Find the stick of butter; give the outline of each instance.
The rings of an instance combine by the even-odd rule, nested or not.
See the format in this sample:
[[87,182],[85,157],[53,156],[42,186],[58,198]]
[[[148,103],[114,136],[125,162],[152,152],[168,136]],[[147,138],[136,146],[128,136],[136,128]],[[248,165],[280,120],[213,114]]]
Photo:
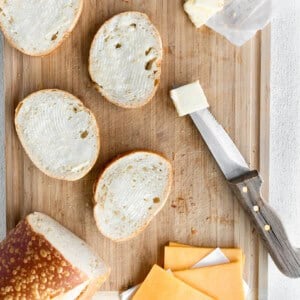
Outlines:
[[207,99],[201,86],[198,80],[190,84],[185,85],[181,87],[171,90],[170,94],[179,116],[184,116],[193,112],[208,108],[209,106]]
[[185,12],[189,15],[189,17],[196,27],[199,28],[203,25],[214,15],[218,12],[223,9],[224,5],[224,0],[187,0],[184,4],[184,8]]

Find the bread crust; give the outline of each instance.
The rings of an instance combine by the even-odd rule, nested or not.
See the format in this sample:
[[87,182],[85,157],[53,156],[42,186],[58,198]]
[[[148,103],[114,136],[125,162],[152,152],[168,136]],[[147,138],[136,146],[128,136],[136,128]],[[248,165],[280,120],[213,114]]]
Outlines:
[[[26,218],[17,225],[17,226],[0,245],[2,261],[1,265],[2,269],[1,279],[1,286],[0,299],[7,299],[4,297],[14,297],[8,299],[14,299],[23,296],[30,298],[36,293],[41,296],[47,298],[49,292],[41,286],[52,288],[56,296],[69,291],[88,280],[87,275],[80,270],[71,265],[63,256],[59,251],[57,251],[43,235],[36,233]],[[28,283],[27,279],[31,277],[32,282]],[[13,289],[6,288],[13,284]],[[32,284],[32,289],[27,286]],[[68,273],[70,276],[63,276]]]
[[[81,292],[76,299],[90,299],[101,286],[110,274],[110,268],[101,260],[102,265],[105,271],[101,275],[92,277],[77,267],[70,261],[66,257],[66,253],[61,251],[56,248],[47,235],[48,231],[41,233],[36,229],[35,225],[30,222],[30,217],[36,213],[27,216],[10,232],[5,240],[0,243],[0,299],[21,299],[23,297],[27,299],[33,299],[37,298],[46,299],[59,299],[83,284],[87,283],[87,285]],[[46,230],[52,230],[52,227]]]
[[[155,151],[149,150],[132,150],[134,151],[129,151],[121,154],[112,159],[105,167],[96,181],[94,185],[93,192],[94,193],[93,197],[94,207],[93,212],[96,225],[101,234],[107,238],[115,242],[124,242],[129,240],[135,237],[145,230],[154,218],[163,208],[169,196],[173,182],[173,172],[172,165],[169,159],[161,153]],[[153,215],[149,218],[145,224],[131,235],[123,239],[113,239],[102,231],[101,227],[97,220],[96,211],[96,207],[98,204],[96,195],[97,187],[108,169],[119,160],[136,153],[144,153],[158,156],[166,161],[168,165],[169,174],[168,183],[166,187],[165,192],[163,199],[163,204],[160,209],[157,209]]]
[[82,178],[88,174],[94,166],[96,162],[98,159],[100,151],[100,130],[95,117],[92,111],[85,106],[81,100],[72,94],[68,92],[58,89],[44,89],[32,93],[30,94],[21,101],[17,106],[15,110],[15,117],[14,119],[16,131],[23,148],[25,152],[30,159],[31,160],[28,149],[27,149],[26,145],[22,141],[19,127],[17,124],[16,120],[19,112],[24,102],[32,96],[32,95],[40,93],[46,93],[54,91],[63,93],[64,94],[78,103],[81,104],[84,109],[91,117],[94,121],[96,125],[96,130],[95,134],[97,139],[97,152],[95,156],[95,158],[90,164],[89,168],[82,174],[76,178],[71,179],[69,178],[56,176],[46,170],[43,170],[39,168],[36,164],[32,162],[39,170],[48,176],[55,179],[68,181],[73,182],[71,181],[76,181]]
[[[149,17],[144,13],[136,11],[127,11],[129,12],[124,12],[116,15],[110,18],[104,22],[98,30],[94,37],[90,48],[88,64],[88,68],[91,80],[94,84],[95,89],[108,101],[115,105],[123,108],[128,109],[140,108],[148,104],[155,95],[160,84],[161,70],[161,66],[163,58],[163,52],[162,41],[161,36],[155,25],[154,25]],[[159,74],[157,82],[154,86],[153,90],[149,97],[142,102],[134,105],[130,105],[123,103],[118,102],[108,96],[104,89],[100,87],[93,77],[91,70],[91,64],[92,66],[91,57],[91,50],[93,49],[96,42],[101,33],[101,29],[113,20],[117,16],[127,15],[133,13],[135,13],[140,15],[147,19],[152,23],[155,36],[160,43],[162,51],[161,52],[161,58],[156,60],[156,63],[159,68]]]
[[73,21],[73,22],[69,28],[64,34],[64,35],[61,39],[56,45],[56,46],[48,50],[43,52],[39,52],[35,53],[27,52],[16,44],[12,39],[10,35],[5,28],[4,23],[3,25],[0,18],[0,28],[9,44],[14,48],[26,55],[32,56],[35,57],[44,56],[48,55],[53,52],[61,46],[63,42],[67,39],[72,32],[76,26],[78,22],[83,10],[84,0],[78,0],[80,1],[80,5],[76,15]]

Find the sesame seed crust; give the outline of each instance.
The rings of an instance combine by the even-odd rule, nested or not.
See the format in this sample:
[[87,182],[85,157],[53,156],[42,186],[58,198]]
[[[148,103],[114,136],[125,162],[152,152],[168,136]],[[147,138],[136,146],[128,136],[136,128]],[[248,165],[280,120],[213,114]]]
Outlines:
[[89,279],[87,275],[72,265],[48,242],[44,236],[33,231],[26,218],[18,224],[16,228],[12,230],[4,241],[0,243],[0,299],[8,300],[13,299],[19,300],[26,299],[51,299],[63,294],[71,290]]

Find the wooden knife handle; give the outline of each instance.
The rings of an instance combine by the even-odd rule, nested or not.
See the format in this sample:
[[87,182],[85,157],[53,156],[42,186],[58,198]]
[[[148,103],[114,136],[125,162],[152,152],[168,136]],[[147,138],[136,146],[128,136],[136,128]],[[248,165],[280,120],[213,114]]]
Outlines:
[[246,175],[230,181],[230,184],[235,194],[244,208],[251,218],[266,247],[278,268],[287,276],[294,278],[300,277],[300,249],[297,249],[292,246],[289,240],[283,225],[280,219],[273,209],[263,200],[261,193],[262,180],[257,171],[251,171]]

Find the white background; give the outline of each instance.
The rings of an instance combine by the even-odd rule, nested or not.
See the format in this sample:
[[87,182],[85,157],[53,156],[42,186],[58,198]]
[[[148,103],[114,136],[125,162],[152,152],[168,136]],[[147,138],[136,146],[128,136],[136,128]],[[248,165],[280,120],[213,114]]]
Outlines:
[[[280,214],[286,227],[290,237],[294,243],[300,247],[300,0],[283,0],[281,6],[280,13],[275,18],[272,24],[272,43],[271,98],[271,137],[270,202]],[[300,279],[289,279],[281,275],[270,259],[269,262],[269,300],[300,300]]]

